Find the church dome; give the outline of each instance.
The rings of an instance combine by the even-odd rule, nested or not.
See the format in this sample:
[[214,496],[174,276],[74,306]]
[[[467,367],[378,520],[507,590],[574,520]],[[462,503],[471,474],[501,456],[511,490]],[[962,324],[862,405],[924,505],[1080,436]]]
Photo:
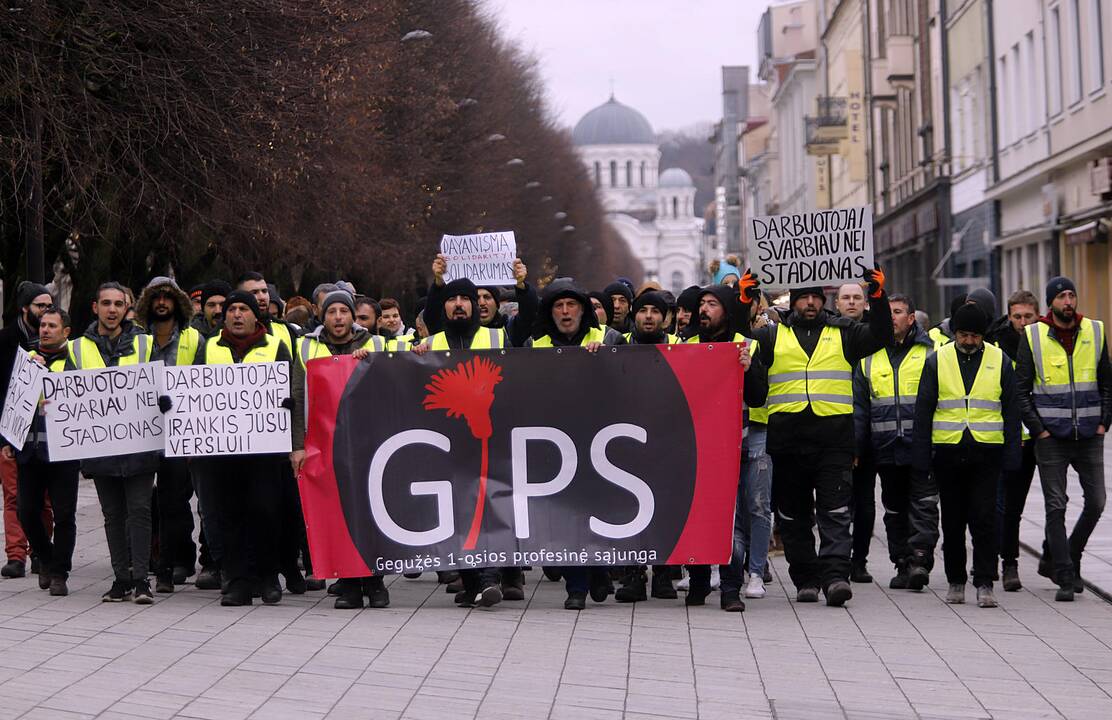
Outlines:
[[656,144],[656,139],[651,124],[640,112],[619,102],[612,95],[609,101],[589,111],[576,125],[571,135],[575,145],[595,145]]
[[659,175],[658,186],[662,188],[666,187],[685,188],[694,186],[693,180],[687,172],[681,168],[669,168]]

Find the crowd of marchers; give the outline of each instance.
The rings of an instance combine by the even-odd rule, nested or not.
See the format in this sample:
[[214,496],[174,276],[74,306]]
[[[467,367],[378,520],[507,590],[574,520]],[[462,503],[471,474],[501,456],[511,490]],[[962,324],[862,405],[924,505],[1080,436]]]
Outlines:
[[[94,322],[76,331],[47,287],[24,281],[17,290],[18,315],[0,331],[0,398],[4,398],[17,349],[22,346],[53,373],[161,361],[167,365],[285,362],[290,364],[291,454],[178,458],[146,453],[64,462],[52,462],[41,407],[22,447],[1,449],[7,579],[37,572],[40,589],[65,596],[74,552],[79,475],[92,480],[99,500],[114,578],[102,599],[146,604],[188,582],[220,594],[222,606],[280,603],[283,594],[325,590],[325,581],[314,576],[296,479],[305,458],[305,413],[294,398],[303,398],[307,362],[327,356],[467,349],[581,347],[587,352],[622,344],[737,343],[744,373],[743,432],[731,560],[726,566],[538,567],[549,580],[565,582],[568,610],[582,610],[591,601],[676,600],[683,591],[686,605],[703,605],[715,589],[723,611],[743,612],[745,600],[765,597],[770,547],[782,547],[797,602],[842,606],[853,597],[853,583],[873,582],[867,563],[876,517],[875,487],[879,476],[892,589],[923,590],[929,583],[941,528],[947,603],[964,603],[970,578],[979,607],[996,607],[995,584],[1018,591],[1019,525],[1035,470],[1039,471],[1047,517],[1039,572],[1057,584],[1056,600],[1069,601],[1083,589],[1080,558],[1104,508],[1103,439],[1112,416],[1112,380],[1103,323],[1078,313],[1078,290],[1068,277],[1049,278],[1042,296],[1016,291],[1001,309],[992,293],[981,288],[953,300],[948,317],[933,326],[908,294],[889,293],[880,268],[836,289],[830,309],[826,287],[792,288],[785,307],[775,306],[753,276],[727,261],[712,264],[713,284],[672,293],[651,282],[638,288],[622,277],[597,293],[559,277],[537,292],[523,263],[515,261],[513,287],[478,287],[468,279],[445,281],[446,263],[439,255],[431,265],[433,280],[410,327],[397,300],[368,298],[346,281],[317,286],[310,297],[284,300],[259,272],[246,272],[233,283],[213,279],[186,292],[170,277],[153,277],[138,295],[116,282],[102,283],[91,300]],[[501,567],[437,573],[462,608],[525,600],[525,567]],[[391,602],[382,576],[338,579],[327,588],[339,609],[382,608]],[[1080,477],[1084,507],[1071,533],[1066,532],[1066,476],[1072,466]],[[967,535],[972,542],[972,573],[967,556]]]

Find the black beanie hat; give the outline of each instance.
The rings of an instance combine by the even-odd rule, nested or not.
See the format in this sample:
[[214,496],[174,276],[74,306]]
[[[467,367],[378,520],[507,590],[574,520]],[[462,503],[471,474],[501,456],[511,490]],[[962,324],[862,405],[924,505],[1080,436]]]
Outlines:
[[222,296],[226,298],[233,292],[232,286],[226,281],[217,279],[209,282],[205,285],[202,291],[201,298],[202,308],[212,296]]
[[950,304],[949,313],[951,317],[967,302],[968,298],[967,294],[963,293],[955,297]]
[[638,296],[633,303],[631,311],[634,316],[642,307],[649,306],[653,306],[659,309],[662,315],[666,317],[669,311],[669,304],[663,294],[657,291],[647,291]]
[[599,291],[593,291],[588,293],[588,297],[596,299],[602,304],[606,318],[606,323],[608,324],[613,321],[613,302],[610,295]]
[[1049,280],[1046,287],[1045,292],[1047,306],[1050,306],[1055,297],[1062,292],[1069,290],[1076,294],[1076,288],[1072,280],[1063,276],[1057,276]]
[[629,302],[633,302],[633,293],[629,286],[622,282],[617,281],[610,284],[604,288],[603,293],[607,296],[612,298],[613,295],[623,295]]
[[472,300],[473,305],[477,307],[478,301],[478,288],[469,278],[458,278],[449,282],[445,285],[441,295],[445,300],[461,295],[468,297]]
[[24,308],[30,306],[35,298],[43,294],[49,294],[48,290],[44,285],[29,281],[24,281],[17,286],[17,304],[19,308]]
[[958,309],[951,318],[951,329],[956,333],[960,331],[976,333],[983,336],[987,332],[990,321],[989,317],[980,306],[975,303],[967,303]]
[[224,306],[224,312],[226,316],[229,308],[236,303],[241,303],[247,306],[255,316],[257,320],[262,321],[262,315],[255,299],[254,295],[245,291],[235,290],[226,295]]
[[694,313],[698,311],[699,300],[702,290],[699,286],[692,285],[682,291],[677,300],[677,305],[690,313]]
[[789,291],[789,306],[793,306],[797,300],[808,295],[815,295],[819,297],[825,305],[826,297],[822,287],[814,287],[794,288]]

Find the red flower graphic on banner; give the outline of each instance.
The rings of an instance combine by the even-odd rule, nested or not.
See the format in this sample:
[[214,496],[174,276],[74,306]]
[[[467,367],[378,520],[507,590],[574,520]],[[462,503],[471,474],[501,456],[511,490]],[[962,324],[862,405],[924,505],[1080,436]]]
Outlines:
[[494,387],[503,380],[501,368],[486,358],[475,357],[467,362],[461,362],[453,369],[444,369],[437,373],[425,388],[429,393],[424,399],[423,404],[425,411],[444,410],[449,418],[465,418],[473,436],[481,441],[481,463],[477,501],[472,523],[463,548],[470,551],[475,548],[480,529],[485,500],[489,458],[488,442],[493,432],[490,411],[494,398]]

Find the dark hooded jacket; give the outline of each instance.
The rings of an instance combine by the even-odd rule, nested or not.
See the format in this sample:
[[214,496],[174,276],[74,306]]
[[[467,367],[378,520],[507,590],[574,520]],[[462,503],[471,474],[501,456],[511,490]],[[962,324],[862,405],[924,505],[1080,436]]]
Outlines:
[[620,333],[626,333],[631,331],[632,327],[632,321],[628,311],[622,323],[617,325],[613,308],[613,295],[623,295],[632,307],[633,295],[629,287],[623,282],[617,281],[604,288],[603,293],[610,301],[610,310],[608,316],[608,325]]
[[[862,359],[893,343],[893,328],[887,295],[883,292],[879,298],[869,298],[870,312],[867,324],[821,312],[814,320],[807,320],[790,311],[781,324],[772,325],[753,331],[749,330],[750,306],[740,304],[740,317],[737,324],[743,334],[749,334],[760,343],[758,355],[770,373],[773,369],[776,333],[793,332],[799,344],[809,357],[813,354],[823,329],[828,325],[840,331],[844,357],[852,369]],[[768,449],[770,453],[798,452],[801,447],[812,451],[834,450],[853,454],[856,450],[853,413],[821,417],[815,414],[809,405],[798,413],[772,412],[769,417]]]
[[[719,284],[705,287],[697,294],[697,301],[707,294],[713,295],[723,307],[726,313],[726,320],[722,328],[713,333],[700,329],[696,335],[701,343],[722,342],[731,342],[738,332],[739,314],[741,304],[737,299],[736,290],[729,286]],[[766,402],[768,390],[767,367],[756,355],[752,355],[750,368],[745,372],[743,388],[743,400],[749,407],[760,407]],[[696,326],[701,325],[696,311],[691,322]]]
[[[529,338],[535,321],[539,301],[536,291],[529,283],[525,283],[524,288],[510,287],[513,293],[512,301],[518,303],[518,312],[516,316],[508,318],[496,311],[490,323],[485,327],[496,328],[503,328],[511,345],[515,347],[523,347]],[[430,336],[444,329],[444,313],[429,311],[423,317]],[[434,282],[429,288],[426,298],[428,307],[443,307],[445,286],[437,286]],[[501,287],[481,286],[477,289],[485,289],[497,299],[501,297]]]
[[[467,349],[471,347],[472,340],[481,327],[478,311],[478,288],[469,279],[455,279],[442,287],[438,296],[430,298],[424,310],[426,323],[428,326],[430,318],[437,317],[440,329],[434,332],[429,326],[430,337],[438,332],[443,332],[450,349]],[[472,305],[472,315],[463,323],[454,323],[446,315],[445,300],[463,294],[471,299]],[[497,317],[501,318],[500,314],[495,313]]]
[[152,347],[151,361],[161,360],[167,365],[176,365],[179,342],[182,330],[191,327],[191,320],[194,313],[189,296],[171,278],[159,276],[152,279],[144,289],[137,300],[135,310],[135,323],[145,329],[155,340],[155,335],[152,325],[151,311],[155,294],[160,291],[168,291],[175,297],[175,328],[167,344],[159,347],[156,340]]
[[[530,339],[526,345],[531,346],[533,340],[547,336],[551,337],[554,346],[579,346],[589,329],[599,327],[598,321],[587,293],[569,278],[560,278],[551,283],[542,294],[537,316]],[[580,303],[584,310],[578,330],[573,337],[567,338],[557,329],[552,316],[552,311],[556,301],[562,298],[572,298]],[[604,343],[608,345],[625,345],[625,339],[614,328],[607,328]]]
[[588,293],[588,298],[593,298],[598,300],[602,306],[606,317],[606,324],[609,326],[613,321],[613,315],[614,311],[612,298],[608,295],[600,291],[592,291]]

